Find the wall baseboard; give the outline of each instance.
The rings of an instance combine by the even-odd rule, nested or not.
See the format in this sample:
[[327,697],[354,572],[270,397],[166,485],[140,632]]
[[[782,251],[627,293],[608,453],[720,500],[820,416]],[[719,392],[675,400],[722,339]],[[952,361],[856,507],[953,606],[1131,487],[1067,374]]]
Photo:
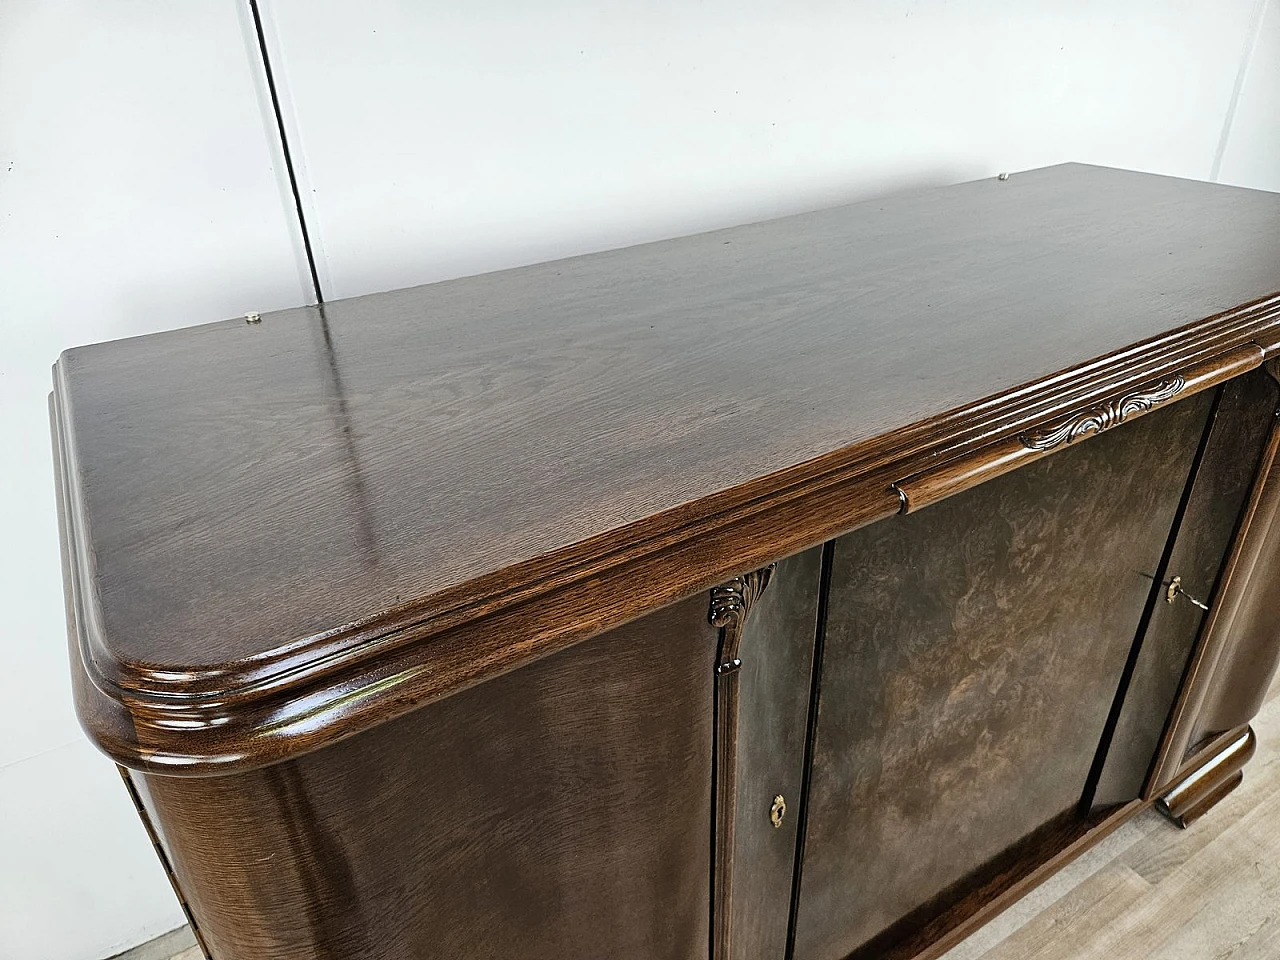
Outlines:
[[106,960],[175,960],[178,954],[197,946],[196,940],[189,925],[183,926],[109,958]]

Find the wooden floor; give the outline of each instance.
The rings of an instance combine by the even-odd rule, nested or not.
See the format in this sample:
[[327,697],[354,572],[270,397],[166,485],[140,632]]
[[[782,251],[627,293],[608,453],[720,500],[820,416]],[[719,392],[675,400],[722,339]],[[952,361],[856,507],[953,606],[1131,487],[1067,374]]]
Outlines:
[[[1245,770],[1244,784],[1188,830],[1179,830],[1152,811],[1132,821],[944,956],[943,960],[1280,960],[1280,695],[1278,682],[1254,725],[1259,741],[1257,754]],[[154,943],[122,956],[121,960],[150,960],[167,956],[175,960],[201,960],[187,930],[170,934],[172,948],[156,952]]]

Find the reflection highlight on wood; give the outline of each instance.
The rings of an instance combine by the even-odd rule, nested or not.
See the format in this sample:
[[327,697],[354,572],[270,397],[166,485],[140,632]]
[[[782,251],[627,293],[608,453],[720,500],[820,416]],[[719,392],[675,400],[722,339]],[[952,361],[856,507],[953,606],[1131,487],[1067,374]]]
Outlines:
[[1202,765],[1156,801],[1156,809],[1184,829],[1202,816],[1223,799],[1242,782],[1244,765],[1253,757],[1256,747],[1256,737],[1251,727],[1247,726],[1242,730],[1228,737],[1223,745]]

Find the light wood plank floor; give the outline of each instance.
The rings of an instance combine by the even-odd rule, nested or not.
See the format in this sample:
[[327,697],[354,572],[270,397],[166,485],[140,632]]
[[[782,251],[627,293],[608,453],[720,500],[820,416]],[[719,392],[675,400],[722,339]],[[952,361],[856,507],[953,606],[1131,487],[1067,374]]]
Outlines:
[[[1280,695],[1278,681],[1254,725],[1259,741],[1257,754],[1245,769],[1245,783],[1189,830],[1179,830],[1152,811],[1133,820],[945,955],[944,960],[1280,960]],[[187,930],[169,935],[170,949],[156,952],[157,942],[121,956],[120,960],[202,960]]]

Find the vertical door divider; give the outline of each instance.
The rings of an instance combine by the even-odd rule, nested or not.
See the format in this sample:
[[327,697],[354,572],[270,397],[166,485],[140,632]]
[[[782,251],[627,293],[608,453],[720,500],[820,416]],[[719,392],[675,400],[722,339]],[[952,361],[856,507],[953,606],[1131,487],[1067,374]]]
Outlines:
[[786,960],[793,960],[795,948],[808,817],[811,778],[817,727],[831,578],[834,555],[835,541],[831,540],[823,544],[822,552],[810,693],[800,794],[797,815],[797,831],[785,955]]

